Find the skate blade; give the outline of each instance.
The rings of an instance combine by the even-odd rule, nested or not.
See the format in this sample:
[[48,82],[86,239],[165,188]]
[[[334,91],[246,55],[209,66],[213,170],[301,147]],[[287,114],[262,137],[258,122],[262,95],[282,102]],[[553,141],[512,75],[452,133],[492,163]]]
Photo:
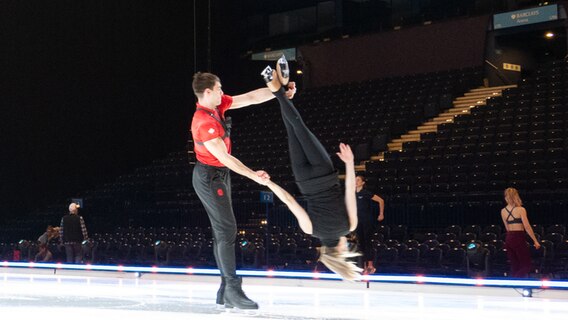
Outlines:
[[273,79],[272,73],[273,69],[269,66],[267,66],[261,73],[262,76],[265,82],[271,82]]
[[230,308],[225,309],[225,313],[238,314],[250,316],[259,316],[260,314],[260,310],[258,309],[243,309],[235,308],[236,307],[228,309]]

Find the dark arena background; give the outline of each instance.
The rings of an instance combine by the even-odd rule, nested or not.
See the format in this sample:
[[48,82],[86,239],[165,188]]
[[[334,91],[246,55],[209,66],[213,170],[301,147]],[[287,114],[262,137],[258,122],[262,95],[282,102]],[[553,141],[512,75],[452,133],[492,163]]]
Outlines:
[[[567,1],[503,0],[184,0],[161,1],[87,0],[0,1],[0,265],[0,312],[10,315],[43,315],[47,307],[65,319],[73,306],[95,317],[208,317],[296,319],[336,318],[341,319],[395,319],[516,316],[561,319],[568,311],[568,77]],[[306,123],[327,149],[343,180],[345,167],[335,154],[341,141],[354,150],[356,170],[367,178],[365,188],[384,199],[384,221],[374,224],[371,242],[376,272],[355,283],[343,282],[318,261],[319,240],[303,233],[288,208],[261,185],[232,172],[232,198],[238,229],[236,248],[237,266],[248,295],[260,302],[259,312],[251,314],[216,309],[214,301],[218,283],[210,221],[191,184],[195,157],[190,127],[196,100],[192,88],[192,74],[202,70],[219,75],[225,94],[236,95],[265,86],[259,72],[271,65],[285,53],[298,91],[293,100]],[[290,168],[287,139],[277,101],[228,112],[232,119],[232,154],[253,170],[266,170],[275,181],[305,205]],[[499,214],[506,205],[503,194],[509,186],[518,189],[540,248],[530,245],[532,266],[527,279],[512,279],[505,243],[507,231]],[[54,256],[47,262],[34,261],[41,248],[37,241],[49,225],[58,227],[71,202],[78,202],[90,237],[82,243],[82,263],[66,264],[65,250],[56,238],[46,245]]]

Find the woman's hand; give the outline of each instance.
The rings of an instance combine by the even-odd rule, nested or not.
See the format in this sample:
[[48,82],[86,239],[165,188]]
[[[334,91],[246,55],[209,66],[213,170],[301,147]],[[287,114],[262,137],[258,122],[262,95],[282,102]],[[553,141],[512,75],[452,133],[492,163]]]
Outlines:
[[336,153],[341,160],[346,164],[355,162],[354,161],[354,156],[352,151],[349,145],[342,143],[341,142],[339,146],[340,148],[340,152]]

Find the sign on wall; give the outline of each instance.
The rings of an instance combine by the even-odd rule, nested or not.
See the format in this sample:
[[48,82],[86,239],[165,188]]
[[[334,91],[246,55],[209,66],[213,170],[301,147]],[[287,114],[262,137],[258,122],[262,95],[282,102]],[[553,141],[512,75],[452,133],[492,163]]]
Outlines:
[[521,10],[497,14],[493,15],[493,22],[494,30],[519,26],[557,20],[558,18],[558,6],[555,4],[551,5]]
[[296,48],[288,48],[286,49],[277,50],[251,54],[253,55],[251,57],[252,60],[261,61],[275,61],[279,59],[283,54],[286,56],[287,61],[292,61],[296,60]]
[[272,192],[268,192],[262,191],[260,193],[260,202],[263,203],[274,203],[274,196]]
[[508,63],[503,63],[503,69],[506,70],[521,72],[521,65],[514,64]]

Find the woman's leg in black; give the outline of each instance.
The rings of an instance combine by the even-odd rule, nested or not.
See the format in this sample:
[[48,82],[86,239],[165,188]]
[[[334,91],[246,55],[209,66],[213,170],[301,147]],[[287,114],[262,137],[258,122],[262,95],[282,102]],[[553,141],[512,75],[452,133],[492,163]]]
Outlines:
[[286,128],[288,139],[288,147],[292,170],[296,180],[299,181],[303,181],[307,180],[313,176],[313,172],[312,167],[306,155],[303,150],[299,141],[291,125],[283,117],[284,124]]
[[274,93],[280,105],[282,115],[288,134],[289,148],[292,165],[292,167],[300,167],[304,177],[296,177],[297,180],[305,180],[314,177],[324,176],[335,171],[331,160],[327,152],[321,143],[317,138],[306,126],[297,110],[289,99],[285,96],[283,88],[279,91]]

